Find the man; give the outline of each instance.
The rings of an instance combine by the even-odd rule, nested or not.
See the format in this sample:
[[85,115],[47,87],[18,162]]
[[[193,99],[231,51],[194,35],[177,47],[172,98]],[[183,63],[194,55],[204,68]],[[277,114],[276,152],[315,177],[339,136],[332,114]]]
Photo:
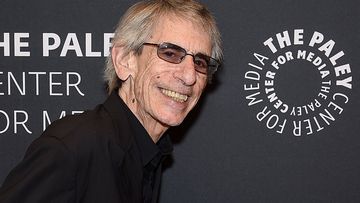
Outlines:
[[118,203],[157,202],[160,183],[161,163],[164,157],[171,152],[172,146],[165,132],[169,127],[179,125],[198,101],[205,87],[218,67],[222,54],[220,47],[220,37],[213,18],[207,9],[197,2],[188,0],[155,0],[140,2],[131,7],[122,18],[116,30],[111,53],[107,61],[105,76],[109,86],[109,97],[104,103],[93,110],[76,116],[69,116],[55,122],[36,140],[30,146],[22,162],[9,174],[0,191],[0,202],[95,202]]

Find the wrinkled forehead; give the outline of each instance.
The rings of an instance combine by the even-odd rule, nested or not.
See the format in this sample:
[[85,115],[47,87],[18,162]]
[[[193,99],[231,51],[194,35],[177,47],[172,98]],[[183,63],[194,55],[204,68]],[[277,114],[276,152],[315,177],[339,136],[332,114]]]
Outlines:
[[151,34],[148,40],[156,40],[157,43],[162,42],[170,42],[181,46],[189,51],[195,51],[211,55],[211,38],[209,33],[199,20],[195,20],[190,18],[190,16],[185,16],[173,13],[169,14],[161,15],[156,20],[153,25]]
[[162,13],[156,16],[156,19],[154,19],[155,23],[154,22],[154,26],[156,26],[160,23],[161,23],[165,20],[169,20],[173,22],[174,23],[181,21],[184,22],[188,22],[192,24],[196,30],[202,31],[210,35],[210,29],[207,25],[206,20],[197,15],[192,13],[193,12],[183,13],[185,12],[167,11],[169,12]]

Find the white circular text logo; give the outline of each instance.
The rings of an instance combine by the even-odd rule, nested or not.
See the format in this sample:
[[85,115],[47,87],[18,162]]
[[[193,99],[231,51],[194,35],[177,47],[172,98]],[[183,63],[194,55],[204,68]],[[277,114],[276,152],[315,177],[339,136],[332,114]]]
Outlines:
[[263,43],[263,49],[253,53],[247,67],[244,85],[245,95],[248,106],[256,110],[255,117],[261,124],[270,130],[280,134],[288,134],[296,136],[311,135],[324,129],[333,124],[336,120],[344,111],[344,107],[349,100],[349,94],[352,88],[352,78],[350,64],[346,62],[344,51],[339,48],[334,40],[317,31],[306,31],[303,29],[293,29],[295,30],[281,32],[267,39]]

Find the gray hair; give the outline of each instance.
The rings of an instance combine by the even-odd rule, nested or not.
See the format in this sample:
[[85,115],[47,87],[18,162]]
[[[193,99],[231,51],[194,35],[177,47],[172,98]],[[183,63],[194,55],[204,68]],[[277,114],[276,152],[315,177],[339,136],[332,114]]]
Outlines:
[[[132,52],[139,54],[141,53],[142,44],[146,42],[151,35],[156,23],[160,17],[169,14],[174,14],[178,16],[202,26],[205,31],[209,34],[212,44],[212,57],[222,62],[223,53],[221,47],[221,37],[214,18],[207,8],[202,4],[193,0],[150,0],[139,2],[130,7],[120,20],[116,28],[114,37],[111,44],[123,47],[124,55],[125,56]],[[108,91],[109,95],[114,89],[121,87],[121,80],[117,77],[112,60],[111,52],[106,61],[106,65],[104,74],[104,78],[108,86]],[[208,81],[212,79],[209,77]]]

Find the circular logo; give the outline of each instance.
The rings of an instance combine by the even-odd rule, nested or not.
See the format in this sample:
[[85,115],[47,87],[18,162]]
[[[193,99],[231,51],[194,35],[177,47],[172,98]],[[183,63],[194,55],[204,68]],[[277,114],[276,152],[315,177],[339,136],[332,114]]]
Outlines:
[[351,68],[350,64],[345,61],[345,52],[339,48],[334,40],[326,37],[323,33],[316,31],[306,31],[303,29],[295,29],[293,30],[280,32],[263,41],[263,49],[256,52],[252,53],[244,77],[244,84],[245,96],[248,106],[256,110],[255,116],[258,122],[268,129],[280,134],[288,134],[296,136],[312,135],[334,124],[343,112],[346,105],[349,101],[349,95],[352,89],[352,81]]

